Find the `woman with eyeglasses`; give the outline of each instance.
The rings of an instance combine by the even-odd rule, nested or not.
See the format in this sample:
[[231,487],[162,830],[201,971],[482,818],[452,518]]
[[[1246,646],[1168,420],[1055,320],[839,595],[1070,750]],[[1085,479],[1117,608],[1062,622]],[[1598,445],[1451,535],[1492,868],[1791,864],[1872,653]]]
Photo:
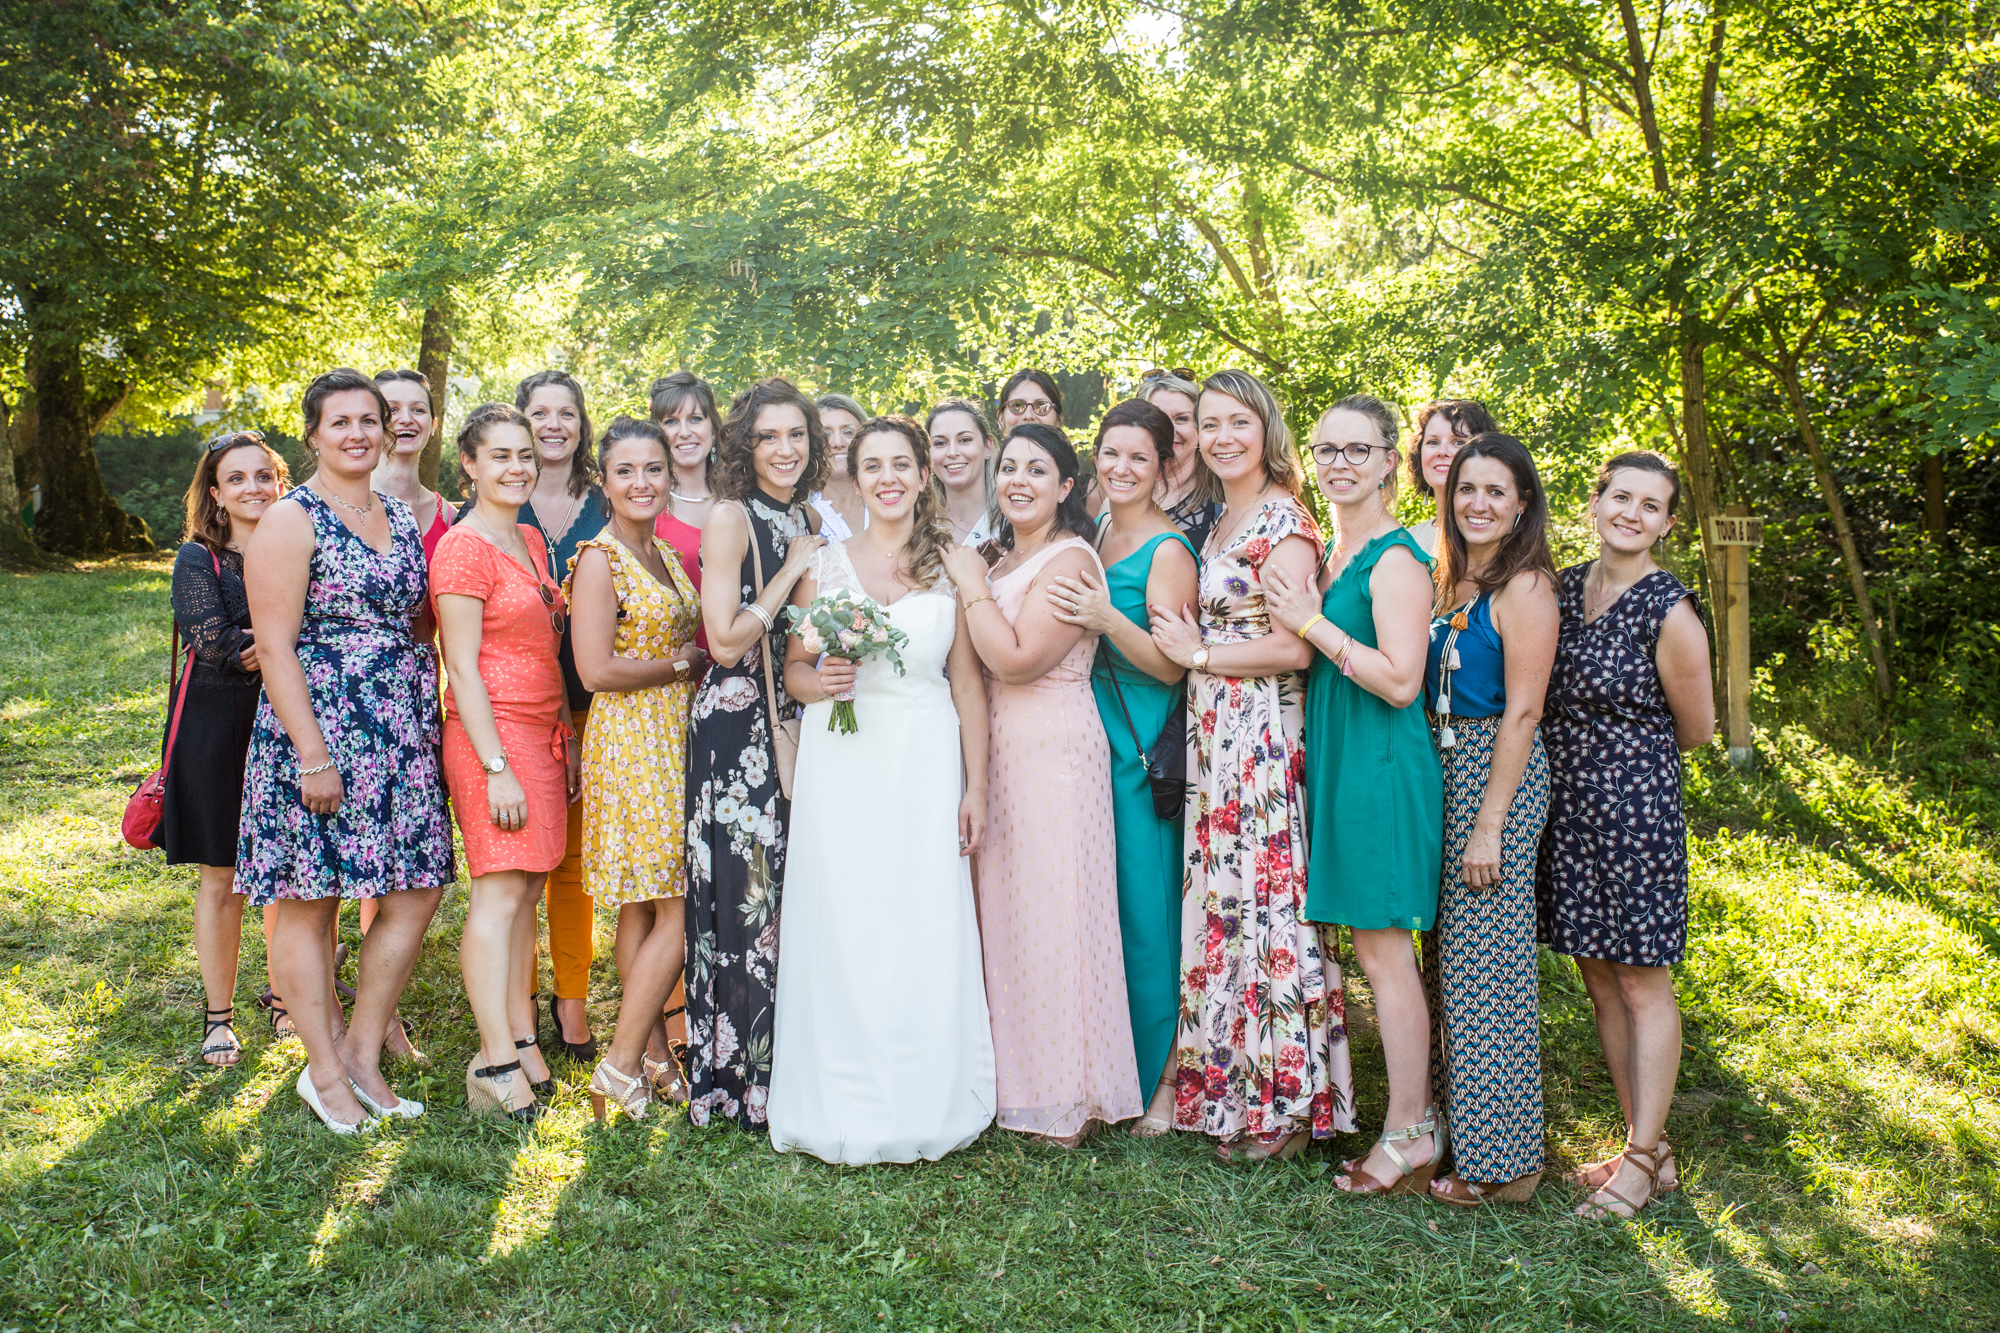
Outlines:
[[930,408],[925,427],[930,443],[931,471],[944,496],[946,515],[957,543],[978,548],[992,541],[997,530],[991,496],[989,469],[996,435],[983,407],[969,399],[950,397]]
[[469,515],[440,542],[431,566],[431,589],[449,683],[445,696],[444,766],[466,852],[471,887],[460,949],[462,972],[481,1043],[466,1072],[467,1103],[472,1112],[530,1122],[542,1112],[535,1095],[553,1093],[553,1080],[537,1046],[533,988],[536,959],[535,907],[549,872],[565,858],[569,805],[577,799],[579,768],[558,653],[566,625],[565,602],[542,534],[520,520],[520,509],[533,492],[542,461],[525,415],[505,404],[486,404],[472,411],[458,435],[459,458],[475,493]]
[[199,874],[194,914],[195,945],[206,996],[201,1060],[211,1065],[235,1065],[242,1056],[233,1015],[244,901],[233,892],[245,764],[263,683],[244,581],[244,554],[265,511],[284,493],[289,480],[285,461],[255,432],[230,432],[216,438],[205,450],[186,495],[186,540],[174,562],[171,599],[174,618],[190,650],[178,697],[170,695],[163,799],[158,840],[168,865],[196,864]]
[[1198,606],[1150,606],[1153,640],[1165,658],[1189,670],[1189,775],[1194,787],[1184,835],[1187,878],[1182,921],[1183,995],[1177,1045],[1177,1128],[1216,1137],[1220,1160],[1254,1162],[1296,1155],[1310,1141],[1354,1128],[1340,967],[1305,914],[1307,840],[1302,746],[1305,674],[1314,649],[1273,622],[1266,598],[1267,579],[1282,568],[1293,586],[1310,584],[1323,546],[1317,524],[1296,495],[1302,476],[1282,407],[1266,384],[1246,372],[1224,369],[1203,382],[1198,421],[1200,448],[1224,490],[1226,506],[1202,553]]
[[1336,534],[1316,583],[1298,583],[1282,568],[1266,576],[1267,601],[1276,624],[1314,647],[1305,714],[1307,808],[1312,822],[1306,917],[1325,926],[1346,926],[1373,993],[1390,1089],[1384,1131],[1367,1157],[1347,1163],[1334,1186],[1346,1192],[1423,1196],[1444,1149],[1430,1110],[1429,1065],[1430,1020],[1411,932],[1428,929],[1435,919],[1443,832],[1442,777],[1422,706],[1431,584],[1430,561],[1394,516],[1399,427],[1395,409],[1373,396],[1353,395],[1328,408],[1316,425],[1310,450],[1319,485],[1335,518]]
[[[580,546],[602,532],[607,513],[598,479],[594,436],[582,385],[565,371],[545,370],[526,377],[517,387],[514,406],[526,416],[540,457],[541,472],[528,503],[520,509],[520,522],[537,530],[545,542],[553,579],[559,586],[568,579]],[[595,1061],[598,1052],[586,1011],[590,967],[594,952],[594,905],[585,888],[581,860],[581,806],[571,806],[565,857],[548,875],[545,891],[551,985],[549,1009],[556,1049],[574,1061]],[[587,728],[591,697],[578,675],[570,633],[563,632],[559,660],[579,752]]]
[[[1456,451],[1471,437],[1500,429],[1486,407],[1474,399],[1450,399],[1433,401],[1416,411],[1409,461],[1409,475],[1417,494],[1437,500]],[[1409,529],[1427,556],[1436,559],[1439,551],[1439,522],[1433,517]],[[1440,501],[1439,515],[1445,511]]]
[[[388,406],[376,383],[358,371],[345,367],[316,377],[303,395],[302,434],[316,461],[312,478],[266,509],[244,561],[246,592],[264,688],[245,766],[235,889],[269,917],[271,973],[308,1055],[295,1087],[300,1098],[335,1134],[355,1134],[374,1116],[421,1116],[423,1104],[396,1095],[379,1073],[382,1042],[445,886],[456,878],[451,834],[438,758],[438,698],[435,665],[410,632],[428,593],[420,533],[406,504],[373,491],[370,477],[382,451]],[[343,1033],[334,984],[335,929],[342,900],[378,898],[382,907],[362,946],[351,1021]]]
[[1182,368],[1148,370],[1142,377],[1134,396],[1159,408],[1168,416],[1174,428],[1174,450],[1162,476],[1162,494],[1156,499],[1170,521],[1186,536],[1197,552],[1202,549],[1223,507],[1219,484],[1202,460],[1198,444],[1196,420],[1199,391],[1192,371]]
[[1016,371],[1005,383],[1000,394],[999,434],[1003,439],[1009,436],[1017,425],[1031,423],[1047,426],[1060,431],[1064,430],[1064,409],[1061,391],[1053,377],[1046,372],[1035,368],[1024,368]]
[[1444,779],[1444,845],[1437,922],[1424,938],[1424,969],[1432,1020],[1432,1082],[1448,1125],[1454,1173],[1430,1183],[1433,1198],[1457,1205],[1527,1201],[1539,1183],[1544,1158],[1538,1010],[1536,856],[1549,806],[1550,771],[1539,728],[1558,641],[1557,579],[1546,538],[1547,504],[1532,457],[1516,438],[1487,432],[1458,448],[1440,493],[1444,532],[1424,685]]

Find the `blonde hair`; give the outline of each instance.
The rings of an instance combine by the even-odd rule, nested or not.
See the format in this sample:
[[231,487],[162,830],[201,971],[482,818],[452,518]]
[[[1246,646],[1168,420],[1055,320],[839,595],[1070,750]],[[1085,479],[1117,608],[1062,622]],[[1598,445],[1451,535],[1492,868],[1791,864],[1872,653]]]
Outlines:
[[1400,432],[1400,415],[1394,406],[1376,396],[1365,394],[1352,394],[1338,401],[1323,411],[1315,425],[1314,436],[1329,415],[1337,411],[1350,411],[1365,417],[1374,427],[1378,438],[1377,443],[1391,454],[1391,464],[1381,489],[1385,506],[1393,513],[1398,490],[1397,466],[1401,463]]
[[1201,385],[1203,393],[1215,392],[1234,399],[1252,410],[1263,424],[1263,467],[1270,482],[1297,496],[1302,483],[1303,471],[1298,459],[1294,437],[1285,419],[1282,405],[1273,391],[1255,375],[1236,369],[1223,369],[1209,376]]

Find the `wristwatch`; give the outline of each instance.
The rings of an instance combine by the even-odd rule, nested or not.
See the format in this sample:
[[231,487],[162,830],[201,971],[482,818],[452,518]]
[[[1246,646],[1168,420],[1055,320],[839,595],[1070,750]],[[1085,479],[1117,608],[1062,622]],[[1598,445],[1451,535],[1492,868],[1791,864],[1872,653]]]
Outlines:
[[506,769],[507,761],[504,752],[490,760],[482,760],[482,765],[489,774],[498,774]]
[[1211,651],[1208,646],[1202,646],[1192,656],[1191,663],[1195,671],[1206,674]]
[[690,673],[690,662],[685,659],[674,659],[674,680],[678,682],[686,680]]

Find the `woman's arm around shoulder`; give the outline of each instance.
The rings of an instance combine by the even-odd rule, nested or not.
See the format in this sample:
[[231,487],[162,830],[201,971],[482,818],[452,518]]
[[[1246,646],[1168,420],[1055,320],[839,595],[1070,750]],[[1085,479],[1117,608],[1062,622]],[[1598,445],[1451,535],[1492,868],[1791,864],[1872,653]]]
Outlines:
[[1697,748],[1714,738],[1716,724],[1708,640],[1702,620],[1690,595],[1677,602],[1663,620],[1655,652],[1656,669],[1673,718],[1677,747],[1684,751]]
[[969,619],[970,634],[982,660],[996,678],[1007,684],[1027,684],[1044,677],[1085,637],[1083,629],[1058,619],[1047,593],[1056,578],[1075,578],[1100,568],[1094,554],[1081,544],[1058,552],[1038,571],[1026,594],[1018,617],[1012,625],[990,600]]
[[947,661],[947,676],[958,721],[965,786],[959,812],[959,832],[962,856],[979,852],[984,840],[988,791],[989,714],[982,666],[968,629],[968,613],[962,603],[956,607],[956,634]]

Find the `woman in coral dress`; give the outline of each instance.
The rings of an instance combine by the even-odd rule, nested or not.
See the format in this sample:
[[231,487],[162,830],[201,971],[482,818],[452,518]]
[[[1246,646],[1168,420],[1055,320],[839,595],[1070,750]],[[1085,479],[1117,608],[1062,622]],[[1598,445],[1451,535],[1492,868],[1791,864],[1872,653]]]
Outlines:
[[1074,449],[1058,431],[1032,422],[1017,426],[1002,445],[995,473],[1003,525],[997,544],[1006,554],[989,576],[977,550],[957,545],[945,557],[987,676],[990,729],[987,842],[978,864],[977,897],[997,1074],[998,1124],[1072,1147],[1094,1125],[1136,1117],[1143,1111],[1122,960],[1109,751],[1090,681],[1094,639],[1056,618],[1048,593],[1057,577],[1104,576],[1089,540]]

